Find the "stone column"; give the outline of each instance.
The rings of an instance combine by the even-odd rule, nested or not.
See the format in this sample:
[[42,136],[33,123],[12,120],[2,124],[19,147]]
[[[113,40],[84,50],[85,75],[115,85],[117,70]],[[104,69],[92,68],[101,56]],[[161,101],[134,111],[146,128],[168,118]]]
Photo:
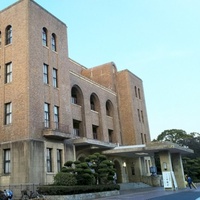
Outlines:
[[181,157],[180,153],[173,153],[175,154],[171,154],[172,159],[172,163],[175,177],[176,177],[177,184],[179,188],[184,188],[186,187],[185,182],[184,173],[182,161],[182,157]]

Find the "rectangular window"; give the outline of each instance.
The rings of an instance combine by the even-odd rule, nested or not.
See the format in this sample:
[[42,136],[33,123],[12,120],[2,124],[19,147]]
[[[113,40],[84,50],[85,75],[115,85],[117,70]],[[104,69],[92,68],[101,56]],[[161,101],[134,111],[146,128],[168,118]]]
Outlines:
[[146,144],[147,142],[147,138],[145,133],[144,135],[144,140]]
[[50,126],[50,115],[49,104],[48,103],[44,103],[44,127],[49,128]]
[[58,106],[54,106],[54,118],[55,128],[58,129],[59,127],[59,107]]
[[45,84],[49,84],[49,80],[48,69],[48,65],[44,63],[43,66],[43,80]]
[[8,63],[6,65],[5,74],[6,72],[5,77],[5,83],[9,83],[12,82],[12,62]]
[[143,111],[141,109],[141,114],[142,122],[144,123]]
[[46,159],[47,163],[47,172],[52,172],[52,149],[51,148],[47,148],[46,153],[47,154],[46,157],[47,161]]
[[11,172],[11,162],[10,153],[10,149],[5,149],[4,152],[4,174],[7,174]]
[[57,76],[57,69],[53,68],[53,87],[57,88],[58,87]]
[[113,130],[108,130],[109,142],[112,143],[113,141]]
[[139,121],[141,121],[140,114],[140,110],[138,109],[137,108],[138,116]]
[[80,121],[74,120],[73,121],[73,132],[74,136],[80,136],[80,126],[79,128],[80,124]]
[[58,149],[57,150],[57,171],[60,172],[62,167],[62,150]]
[[98,139],[98,135],[97,131],[98,127],[93,125],[92,127],[93,131],[93,139]]
[[144,144],[143,133],[141,133],[141,138],[142,144]]
[[12,122],[12,103],[10,102],[8,103],[6,103],[5,106],[5,125],[11,124]]

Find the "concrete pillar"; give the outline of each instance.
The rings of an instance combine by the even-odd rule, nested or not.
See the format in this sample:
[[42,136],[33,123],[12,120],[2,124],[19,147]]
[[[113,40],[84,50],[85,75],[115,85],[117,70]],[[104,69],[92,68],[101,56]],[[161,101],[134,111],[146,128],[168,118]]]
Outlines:
[[175,177],[176,177],[176,181],[177,181],[178,188],[184,188],[186,187],[185,182],[184,173],[182,161],[182,157],[181,157],[180,153],[173,153],[175,154],[171,154],[173,168]]
[[122,160],[121,166],[122,176],[122,183],[126,183],[129,182],[128,177],[127,163],[126,160]]
[[162,172],[165,171],[173,171],[172,167],[171,156],[170,152],[168,151],[161,151],[163,152],[159,152],[160,162]]

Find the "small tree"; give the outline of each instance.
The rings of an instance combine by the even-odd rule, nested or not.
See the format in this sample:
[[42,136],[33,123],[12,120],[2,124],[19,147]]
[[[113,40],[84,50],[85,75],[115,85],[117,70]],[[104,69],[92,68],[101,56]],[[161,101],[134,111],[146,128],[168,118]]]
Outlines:
[[85,185],[104,184],[109,184],[113,182],[114,178],[113,178],[116,171],[114,167],[114,163],[112,161],[108,160],[106,156],[99,153],[95,153],[86,157],[84,162],[76,161],[67,161],[62,169],[62,173],[65,173],[73,175],[76,179],[76,184],[79,185]]

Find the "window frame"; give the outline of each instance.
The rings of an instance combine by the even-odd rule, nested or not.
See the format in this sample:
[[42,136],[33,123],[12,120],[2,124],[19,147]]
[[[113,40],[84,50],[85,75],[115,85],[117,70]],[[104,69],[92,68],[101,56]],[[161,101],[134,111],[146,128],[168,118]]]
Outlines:
[[53,86],[54,88],[58,88],[58,70],[55,68],[53,68]]
[[9,102],[5,104],[5,125],[8,125],[12,123],[12,104],[13,103]]
[[47,169],[46,167],[47,171],[48,172],[50,172],[48,173],[53,172],[52,165],[52,148],[47,148],[46,151],[46,163],[47,161],[46,165]]
[[4,167],[3,171],[4,169],[4,174],[10,174],[11,172],[11,153],[10,149],[4,149]]
[[62,168],[62,149],[57,149],[57,171],[60,172]]
[[46,47],[48,46],[48,42],[47,29],[44,27],[43,26],[42,33],[42,42],[43,46],[47,46]]
[[57,51],[56,42],[56,34],[54,33],[52,33],[51,38],[51,47],[53,51]]
[[8,45],[12,43],[12,26],[10,25],[9,24],[6,28],[5,34],[6,32],[5,39],[5,44]]
[[43,81],[45,84],[49,84],[49,66],[45,63],[43,63]]
[[45,102],[44,105],[44,127],[46,128],[50,128],[50,104]]
[[9,83],[12,82],[12,62],[8,62],[10,63],[6,63],[5,66],[5,83]]
[[55,105],[54,106],[54,120],[55,128],[58,129],[59,129],[59,107]]

